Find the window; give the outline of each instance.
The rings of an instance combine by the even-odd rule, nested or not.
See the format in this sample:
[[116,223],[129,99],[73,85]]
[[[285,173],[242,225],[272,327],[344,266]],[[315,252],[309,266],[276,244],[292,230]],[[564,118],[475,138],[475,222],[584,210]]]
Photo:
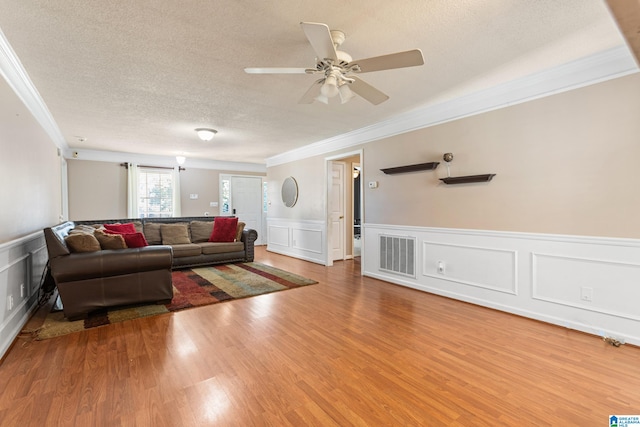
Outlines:
[[138,217],[142,218],[167,217],[174,217],[173,198],[174,193],[173,189],[174,183],[172,171],[168,171],[153,169],[140,169],[138,175]]
[[231,204],[230,183],[230,179],[227,177],[221,178],[220,184],[221,188],[221,192],[222,206],[220,210],[220,215],[229,215],[231,209],[230,204]]
[[266,181],[263,181],[263,212],[266,214],[268,211],[268,186]]

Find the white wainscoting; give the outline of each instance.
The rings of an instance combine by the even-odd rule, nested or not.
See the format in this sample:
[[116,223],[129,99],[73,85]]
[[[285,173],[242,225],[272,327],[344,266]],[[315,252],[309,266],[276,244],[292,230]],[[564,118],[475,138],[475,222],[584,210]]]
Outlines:
[[[40,280],[48,258],[43,233],[38,232],[28,236],[0,245],[0,358],[4,355],[29,318],[37,302]],[[13,307],[9,308],[9,298],[13,298]]]
[[326,227],[324,221],[306,221],[276,218],[267,218],[267,250],[321,264],[325,264],[327,258],[325,253],[326,241]]
[[[640,346],[640,240],[490,231],[366,224],[363,228],[366,256],[362,259],[364,275],[436,294],[524,316],[597,335],[614,337]],[[400,235],[417,238],[415,279],[390,273],[380,268],[379,235]]]

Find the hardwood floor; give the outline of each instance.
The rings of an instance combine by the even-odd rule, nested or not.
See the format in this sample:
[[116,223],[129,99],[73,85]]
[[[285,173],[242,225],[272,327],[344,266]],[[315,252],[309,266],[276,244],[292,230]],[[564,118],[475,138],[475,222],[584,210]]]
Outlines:
[[0,367],[0,426],[351,426],[605,426],[610,414],[640,414],[640,348],[629,346],[613,347],[593,336],[359,276],[358,261],[340,262],[330,268],[266,252],[261,246],[255,260],[318,280],[319,284],[272,294],[126,322],[43,341],[17,340]]

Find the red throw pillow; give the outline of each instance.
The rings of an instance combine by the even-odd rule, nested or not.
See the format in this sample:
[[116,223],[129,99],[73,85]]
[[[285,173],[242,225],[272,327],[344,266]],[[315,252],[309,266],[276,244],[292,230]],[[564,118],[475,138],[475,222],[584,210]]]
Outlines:
[[123,237],[126,244],[127,248],[136,248],[148,246],[148,242],[146,241],[145,237],[142,233],[138,232],[130,233],[124,233],[110,230],[106,229],[105,232],[107,234],[117,234]]
[[148,246],[148,242],[146,240],[144,235],[139,232],[134,233],[126,233],[122,234],[123,237],[128,248],[138,248]]
[[120,223],[116,223],[114,224],[104,224],[104,228],[107,230],[115,232],[122,234],[127,233],[136,233],[137,231],[133,223],[126,223],[122,224]]
[[214,219],[213,230],[208,242],[235,242],[238,219],[237,217],[218,217]]

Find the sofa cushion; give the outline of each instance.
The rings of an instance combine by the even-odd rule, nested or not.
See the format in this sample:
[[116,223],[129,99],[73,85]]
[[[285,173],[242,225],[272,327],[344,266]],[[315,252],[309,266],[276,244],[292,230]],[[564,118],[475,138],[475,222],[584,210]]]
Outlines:
[[240,242],[242,238],[243,231],[246,225],[244,222],[238,222],[236,232],[235,242]]
[[236,237],[238,218],[236,217],[219,217],[215,219],[212,233],[209,239],[209,242],[233,242]]
[[162,245],[168,245],[187,244],[191,243],[189,236],[188,224],[184,223],[177,223],[173,224],[161,224],[161,228]]
[[76,232],[68,235],[65,239],[65,242],[72,253],[89,252],[101,251],[101,246],[99,242],[96,237],[92,234],[86,233],[80,233]]
[[103,250],[123,249],[128,248],[122,235],[118,234],[108,234],[99,229],[95,231],[94,235]]
[[133,223],[129,223],[120,224],[122,223],[107,224],[109,223],[103,225],[106,230],[115,232],[123,234],[126,233],[135,233],[137,232]]
[[244,251],[244,242],[207,242],[205,243],[201,243],[202,253],[206,255],[211,254],[217,254],[222,253],[233,252]]
[[213,229],[214,221],[191,221],[190,224],[191,238],[191,242],[194,243],[207,242],[212,233]]
[[178,258],[192,256],[197,256],[202,254],[201,246],[197,244],[188,243],[190,244],[177,244],[171,245],[173,252],[173,257]]
[[160,223],[144,223],[144,232],[145,238],[150,245],[161,245],[162,241]]

